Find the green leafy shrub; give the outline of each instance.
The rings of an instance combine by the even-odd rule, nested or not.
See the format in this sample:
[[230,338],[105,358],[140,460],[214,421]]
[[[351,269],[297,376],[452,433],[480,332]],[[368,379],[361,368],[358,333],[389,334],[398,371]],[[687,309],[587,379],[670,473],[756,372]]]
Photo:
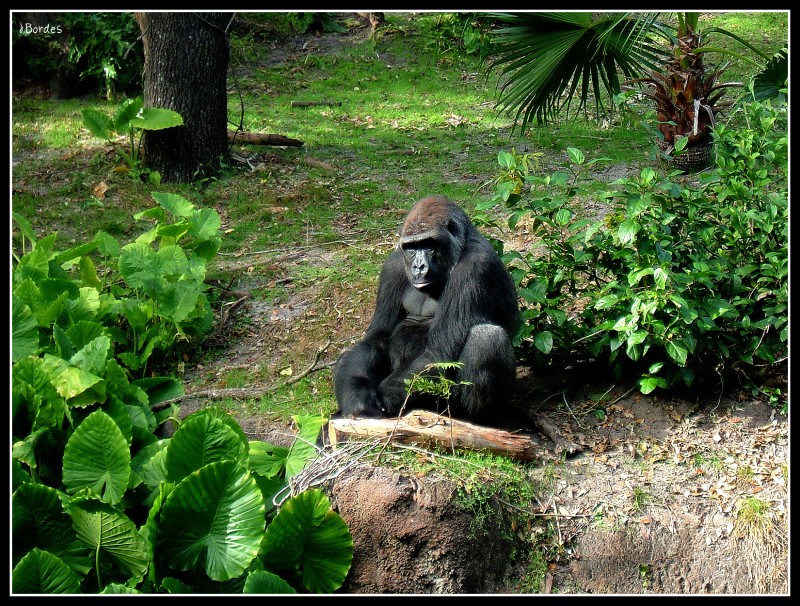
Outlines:
[[70,36],[69,45],[69,59],[73,64],[84,66],[80,74],[80,78],[93,80],[109,100],[117,94],[131,94],[141,90],[142,83],[141,76],[144,59],[143,50],[138,41],[141,33],[132,12],[110,13],[67,13],[63,16],[65,27]]
[[714,132],[717,167],[695,187],[658,177],[652,169],[644,169],[639,177],[618,179],[616,191],[600,195],[608,210],[602,218],[580,215],[574,208],[590,196],[584,174],[591,164],[578,149],[569,149],[571,173],[533,174],[529,157],[502,152],[498,158],[502,168],[494,197],[482,210],[503,202],[511,209],[509,226],[514,229],[522,220],[535,238],[534,248],[526,252],[509,251],[505,256],[526,306],[516,344],[533,365],[548,365],[582,357],[609,361],[618,375],[634,367],[643,393],[680,384],[690,385],[698,378],[724,378],[733,372],[756,366],[771,365],[786,355],[788,332],[788,258],[787,109],[756,102],[743,105],[738,127],[718,125]]
[[347,27],[338,22],[336,13],[324,12],[264,12],[260,13],[244,13],[243,20],[252,21],[271,27],[282,35],[304,34],[310,31],[329,32],[347,32]]
[[[55,249],[56,233],[37,241],[28,222],[17,216],[24,241],[12,275],[12,592],[17,593],[115,593],[330,592],[341,586],[352,560],[352,537],[322,492],[313,490],[288,498],[289,482],[316,454],[314,443],[324,421],[319,417],[295,417],[300,434],[290,449],[248,439],[236,421],[226,412],[210,407],[177,422],[179,407],[171,400],[184,392],[181,381],[146,373],[151,354],[174,349],[175,340],[202,336],[211,327],[212,315],[204,293],[205,268],[219,250],[219,217],[212,209],[197,209],[178,194],[152,193],[158,205],[135,216],[155,224],[125,247],[103,232],[93,240],[62,252]],[[170,419],[179,426],[172,437],[160,438],[158,428]]]
[[[142,166],[140,158],[140,151],[143,132],[147,130],[160,130],[183,125],[183,119],[177,112],[163,108],[143,108],[142,97],[121,101],[112,117],[94,108],[81,109],[82,122],[92,135],[116,144],[116,138],[121,135],[128,137],[128,149],[121,145],[116,145],[117,151],[127,164],[122,169],[133,174],[138,178],[143,178],[156,185],[160,184],[160,174],[156,171],[152,171]],[[137,143],[137,133],[139,138]]]
[[453,52],[460,53],[473,54],[483,59],[489,54],[490,43],[484,16],[480,14],[465,12],[458,13],[439,13],[428,15],[423,14],[419,16],[419,33],[425,40],[425,46],[438,56]]
[[[344,521],[332,510],[328,498],[319,490],[309,490],[287,499],[277,510],[272,501],[287,488],[290,465],[305,466],[309,453],[248,440],[231,415],[214,407],[187,416],[172,437],[158,440],[154,435],[146,445],[137,444],[130,430],[136,416],[101,403],[73,429],[69,428],[63,451],[62,481],[42,482],[31,462],[14,455],[21,479],[12,496],[12,592],[21,593],[135,592],[140,593],[259,593],[332,592],[342,584],[352,562],[352,538]],[[304,435],[319,433],[322,418],[296,418]]]
[[14,362],[30,354],[56,355],[68,360],[93,340],[103,338],[103,347],[113,348],[113,355],[129,370],[144,378],[149,360],[154,351],[165,353],[173,349],[176,342],[199,338],[211,328],[213,315],[205,293],[207,287],[204,283],[207,264],[213,260],[221,244],[218,234],[220,218],[214,209],[199,209],[179,195],[154,192],[153,197],[158,206],[135,215],[135,219],[153,221],[154,225],[129,244],[121,246],[115,238],[101,231],[91,241],[63,251],[55,250],[56,233],[36,241],[29,226],[21,230],[33,244],[33,249],[22,256],[14,268],[12,280],[12,317],[13,321],[12,358]]
[[46,23],[49,35],[37,31],[29,33],[21,22],[12,28],[14,53],[18,58],[16,68],[28,77],[45,81],[56,73],[70,81],[60,83],[67,91],[82,92],[76,84],[81,83],[90,87],[90,92],[97,92],[110,99],[120,94],[132,95],[142,93],[143,48],[139,41],[140,31],[133,12],[65,12],[45,14],[42,18],[52,19]]

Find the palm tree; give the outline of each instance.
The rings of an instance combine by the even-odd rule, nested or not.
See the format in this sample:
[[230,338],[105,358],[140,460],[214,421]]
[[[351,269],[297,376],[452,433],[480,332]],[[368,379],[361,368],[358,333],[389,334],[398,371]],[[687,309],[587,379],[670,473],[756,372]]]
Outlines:
[[[569,115],[576,94],[578,111],[586,111],[591,91],[597,114],[608,113],[602,97],[612,99],[624,88],[635,87],[654,104],[664,153],[681,152],[688,164],[676,166],[689,170],[701,168],[708,162],[711,143],[711,132],[717,113],[733,103],[721,99],[727,89],[742,84],[718,82],[729,62],[708,69],[703,60],[705,52],[734,53],[707,45],[709,34],[720,33],[735,39],[769,62],[769,57],[736,35],[720,28],[698,29],[699,12],[679,13],[677,30],[658,20],[659,13],[552,13],[491,14],[492,18],[505,25],[493,31],[493,50],[490,56],[490,69],[501,68],[503,78],[498,103],[499,110],[516,111],[514,125],[520,124],[523,132],[532,119],[543,124]],[[626,79],[620,83],[618,73]]]
[[654,103],[658,127],[661,137],[659,143],[662,152],[667,156],[677,149],[685,148],[685,153],[673,157],[673,166],[687,170],[699,170],[709,165],[712,140],[711,133],[717,113],[733,104],[733,100],[721,102],[727,88],[743,86],[739,82],[718,84],[719,77],[731,63],[727,62],[708,70],[703,60],[705,54],[697,52],[703,45],[703,36],[697,29],[699,13],[679,13],[677,33],[667,39],[668,54],[659,70],[647,70],[647,77],[630,80],[625,87],[629,88],[634,84],[643,83],[651,85],[642,91],[643,95]]

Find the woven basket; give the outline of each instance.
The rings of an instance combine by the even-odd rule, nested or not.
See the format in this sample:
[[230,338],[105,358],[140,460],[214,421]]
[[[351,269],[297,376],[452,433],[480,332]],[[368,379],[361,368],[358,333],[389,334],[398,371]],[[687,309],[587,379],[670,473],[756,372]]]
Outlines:
[[[680,155],[674,156],[670,155],[665,161],[669,169],[678,169],[688,173],[694,173],[703,170],[711,165],[711,156],[712,144],[708,143],[703,145],[686,148]],[[672,146],[665,147],[662,143],[662,151],[667,154],[672,151]]]

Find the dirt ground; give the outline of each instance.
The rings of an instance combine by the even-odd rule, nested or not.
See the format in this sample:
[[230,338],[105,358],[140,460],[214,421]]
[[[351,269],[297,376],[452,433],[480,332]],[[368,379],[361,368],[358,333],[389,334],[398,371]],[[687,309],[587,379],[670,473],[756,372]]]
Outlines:
[[[779,594],[788,592],[788,528],[789,522],[788,477],[789,432],[787,419],[773,407],[745,393],[714,399],[690,399],[685,396],[642,395],[632,386],[583,376],[579,369],[542,378],[519,368],[515,405],[548,416],[564,440],[577,446],[575,454],[565,453],[533,424],[522,419],[510,420],[508,428],[529,433],[539,449],[541,471],[556,476],[550,493],[539,497],[538,517],[551,520],[551,536],[543,541],[560,556],[550,563],[545,583],[538,589],[543,593],[684,594]],[[316,313],[307,303],[309,293],[298,293],[279,309],[271,310],[256,302],[244,304],[245,327],[213,361],[187,370],[187,392],[222,386],[214,379],[230,368],[256,368],[271,364],[282,349],[297,346],[297,321]],[[250,437],[278,444],[290,444],[293,433],[290,425],[232,410]],[[385,492],[374,497],[384,503],[409,480],[397,474],[382,484],[374,484],[371,471],[358,491]],[[754,498],[766,509],[758,520],[748,525],[745,515]],[[330,367],[339,352],[333,349],[321,355],[314,369]],[[513,582],[500,587],[494,579],[491,593],[516,592]],[[184,403],[182,414],[210,401]],[[459,588],[439,584],[440,593],[461,592]],[[785,390],[785,375],[775,375],[775,385]],[[449,521],[464,525],[458,514]],[[604,393],[603,407],[595,402]],[[530,530],[541,534],[541,525]]]

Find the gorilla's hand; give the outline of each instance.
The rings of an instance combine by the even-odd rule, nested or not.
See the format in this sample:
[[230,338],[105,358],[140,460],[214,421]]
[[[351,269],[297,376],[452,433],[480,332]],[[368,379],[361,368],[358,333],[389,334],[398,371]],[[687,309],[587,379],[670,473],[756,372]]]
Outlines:
[[376,389],[372,388],[363,388],[351,394],[347,404],[346,409],[342,410],[342,416],[349,418],[383,418],[385,415],[380,397]]
[[378,388],[380,398],[384,407],[384,414],[390,416],[395,416],[399,414],[407,398],[407,394],[404,381],[400,380],[393,374],[383,381]]

